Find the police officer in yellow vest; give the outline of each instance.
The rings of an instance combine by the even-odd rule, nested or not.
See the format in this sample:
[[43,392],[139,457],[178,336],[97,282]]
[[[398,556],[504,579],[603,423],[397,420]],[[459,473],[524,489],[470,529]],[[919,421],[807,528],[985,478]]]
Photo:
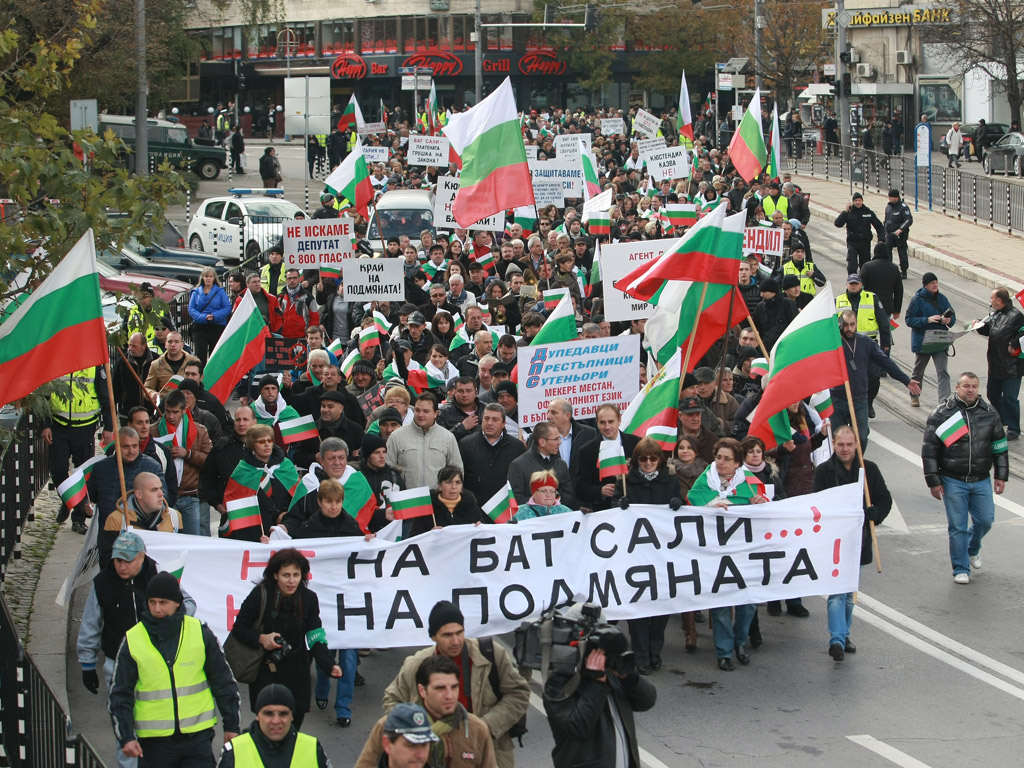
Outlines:
[[762,207],[765,215],[765,218],[771,220],[773,213],[777,210],[782,212],[784,221],[789,219],[788,212],[788,199],[781,194],[781,188],[778,182],[771,182],[768,189],[769,194],[761,200]]
[[294,697],[288,688],[279,684],[271,684],[261,689],[256,702],[256,718],[247,731],[226,744],[217,768],[330,768],[331,765],[321,744],[315,737],[298,732],[292,723],[295,706]]
[[787,275],[794,275],[800,280],[801,293],[806,293],[813,297],[816,293],[817,287],[823,287],[826,283],[826,279],[822,272],[816,267],[815,263],[805,259],[805,250],[802,244],[797,243],[792,246],[791,254],[792,258],[782,266],[781,277],[783,278]]
[[[154,296],[154,291],[150,282],[143,282],[139,287],[136,305],[132,307],[128,314],[126,322],[128,335],[139,332],[144,334],[147,346],[156,351],[160,348],[154,341],[158,326],[166,325],[165,320],[170,320],[170,330],[176,329],[173,319],[168,317],[165,309],[151,307]],[[162,354],[159,350],[156,354]]]
[[[863,282],[859,274],[849,274],[847,281],[847,292],[836,296],[836,307],[837,315],[848,308],[857,314],[857,332],[868,336],[877,342],[885,354],[889,354],[892,343],[892,337],[889,316],[876,296],[873,292],[862,290]],[[868,368],[869,417],[874,418],[873,402],[879,391],[881,372],[877,365],[871,362]]]
[[[56,488],[69,477],[69,459],[72,467],[77,467],[95,455],[95,441],[96,427],[102,419],[103,426],[102,439],[104,446],[113,439],[114,415],[109,399],[105,368],[101,366],[93,366],[60,377],[56,380],[70,386],[70,395],[53,392],[50,397],[50,415],[41,432],[41,437],[48,446],[51,477]],[[72,530],[83,535],[87,531],[86,520],[89,513],[88,501],[83,501],[72,511],[62,504],[57,514],[57,521],[61,523],[72,516]]]
[[146,588],[147,610],[143,612],[140,622],[128,630],[117,654],[108,706],[118,744],[126,757],[137,757],[139,768],[213,768],[212,739],[219,709],[226,743],[239,734],[239,689],[214,633],[199,620],[186,614],[178,580],[170,573],[162,572],[151,578]]

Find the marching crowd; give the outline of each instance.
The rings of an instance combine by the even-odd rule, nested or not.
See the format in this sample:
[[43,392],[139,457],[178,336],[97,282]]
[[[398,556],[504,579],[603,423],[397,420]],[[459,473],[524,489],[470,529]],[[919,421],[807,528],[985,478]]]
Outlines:
[[[919,407],[924,370],[931,361],[939,378],[938,404],[928,421],[922,451],[927,485],[947,509],[953,579],[967,584],[993,517],[993,498],[1008,477],[1007,442],[1019,436],[1019,339],[1024,320],[1004,288],[992,292],[992,312],[979,329],[990,339],[987,403],[972,372],[951,379],[937,331],[948,331],[956,316],[931,272],[903,310],[910,212],[895,189],[881,221],[857,194],[834,224],[847,232],[848,271],[835,304],[852,391],[833,389],[830,416],[801,400],[788,407],[792,438],[770,448],[746,431],[772,346],[827,280],[814,260],[807,201],[789,176],[746,183],[697,122],[691,178],[654,185],[629,138],[599,134],[602,113],[554,109],[524,115],[524,140],[551,158],[557,133],[591,133],[604,187],[613,189],[610,235],[590,234],[577,205],[543,207],[531,223],[512,217],[503,233],[423,230],[419,244],[394,237],[381,256],[404,260],[406,302],[344,302],[341,279],[286,268],[278,250],[256,274],[232,274],[222,288],[210,272],[189,301],[191,348],[173,321],[146,304],[153,292],[144,285],[128,324],[128,341],[113,369],[113,403],[101,368],[72,373],[70,398],[54,394],[46,430],[55,485],[93,456],[96,431],[119,444],[128,496],[122,499],[115,452],[91,465],[85,496],[61,510],[80,534],[97,525],[101,565],[82,619],[77,652],[87,690],[98,693],[101,654],[122,765],[212,765],[212,725],[219,710],[226,744],[221,766],[327,765],[323,746],[300,730],[313,701],[348,728],[359,676],[357,649],[328,648],[306,559],[297,549],[278,550],[240,609],[223,651],[174,576],[158,571],[134,528],[266,542],[276,529],[283,538],[372,537],[395,519],[391,496],[410,488],[429,488],[430,514],[402,521],[404,538],[447,526],[494,524],[484,505],[509,484],[518,507],[512,522],[578,510],[593,512],[636,504],[722,506],[757,504],[857,481],[880,380],[885,374],[907,386],[911,405]],[[568,289],[581,339],[644,334],[644,320],[608,322],[595,249],[600,241],[677,238],[661,207],[679,202],[744,212],[750,225],[783,229],[782,255],[751,254],[738,265],[737,285],[751,316],[691,367],[681,383],[676,447],[668,452],[646,435],[623,433],[621,411],[611,403],[581,415],[568,397],[551,400],[545,421],[526,431],[518,423],[517,353],[538,334],[551,310],[544,293]],[[512,736],[529,703],[529,687],[502,645],[466,636],[457,606],[440,602],[429,615],[430,646],[410,657],[384,693],[383,712],[355,765],[513,766]],[[544,697],[556,742],[554,765],[639,765],[631,712],[651,708],[670,616],[628,621],[636,673],[605,673],[603,656],[588,658],[586,682],[570,701]],[[204,368],[218,336],[246,291],[274,334],[305,342],[293,369],[273,372],[260,365],[236,387],[237,406],[229,408],[203,387]],[[747,664],[763,640],[755,604],[681,615],[686,652],[696,653],[702,623],[707,622],[719,670]],[[410,126],[395,124],[391,165],[374,168],[378,190],[435,184],[438,168],[409,168],[400,149]],[[885,519],[893,502],[878,464],[864,460],[870,503],[864,510],[862,565],[872,560],[870,528]],[[852,593],[828,596],[828,654],[837,662],[857,649],[850,637]],[[917,361],[909,376],[889,356],[892,321],[905,315]],[[601,479],[598,456],[607,441],[620,444],[629,469],[622,479]],[[766,605],[768,615],[810,616],[800,599]],[[238,682],[248,683],[253,724],[242,731]],[[346,202],[326,194],[315,216],[334,217]],[[640,386],[655,369],[653,353],[641,346]],[[290,424],[311,416],[316,431],[293,440]],[[357,250],[372,256],[365,221],[357,220]],[[679,142],[674,120],[668,114],[661,129],[669,144]],[[238,499],[254,499],[244,517],[234,513]]]

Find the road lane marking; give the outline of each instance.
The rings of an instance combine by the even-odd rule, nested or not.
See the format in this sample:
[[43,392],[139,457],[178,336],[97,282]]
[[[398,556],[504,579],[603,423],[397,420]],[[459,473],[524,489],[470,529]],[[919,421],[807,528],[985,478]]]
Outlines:
[[847,739],[857,744],[903,768],[929,768],[928,765],[895,748],[868,735],[848,735]]
[[881,527],[887,527],[892,528],[902,533],[909,534],[909,528],[894,499],[891,509],[889,513],[881,524]]

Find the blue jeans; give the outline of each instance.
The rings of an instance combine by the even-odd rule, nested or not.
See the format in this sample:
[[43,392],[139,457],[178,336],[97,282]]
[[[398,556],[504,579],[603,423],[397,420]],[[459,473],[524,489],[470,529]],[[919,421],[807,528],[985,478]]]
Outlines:
[[208,502],[204,501],[200,501],[199,510],[199,521],[200,535],[207,537],[211,537],[210,518],[210,506]]
[[181,515],[183,532],[190,535],[200,535],[200,503],[198,497],[194,496],[183,496],[179,495],[177,499],[176,506]]
[[982,539],[990,529],[994,521],[994,502],[992,480],[988,478],[970,483],[942,476],[944,493],[943,500],[947,516],[949,539],[949,551],[954,574],[970,572],[969,557],[977,555],[980,551]]
[[[750,625],[756,611],[756,604],[736,605],[734,609],[727,607],[711,609],[711,613],[714,645],[719,659],[732,657],[735,647],[746,643]],[[731,616],[731,610],[735,610],[735,618]]]
[[1020,412],[1019,395],[1021,384],[1021,378],[998,379],[990,377],[988,380],[986,393],[989,400],[999,415],[1007,431],[1016,434],[1020,434]]
[[828,628],[830,636],[830,645],[838,644],[844,647],[849,635],[854,605],[854,592],[829,595],[827,601]]
[[[332,655],[337,655],[338,663],[342,670],[342,677],[337,680],[336,696],[334,706],[336,718],[352,718],[351,706],[354,696],[354,685],[358,662],[358,650],[331,650]],[[330,686],[332,678],[325,673],[316,665],[317,675],[315,689],[315,699],[329,700]]]
[[[868,413],[869,403],[867,397],[863,398],[854,398],[854,414],[856,418],[862,450],[866,450],[868,435],[870,431]],[[833,400],[834,411],[831,421],[834,429],[842,425],[852,425],[848,402],[844,398]]]

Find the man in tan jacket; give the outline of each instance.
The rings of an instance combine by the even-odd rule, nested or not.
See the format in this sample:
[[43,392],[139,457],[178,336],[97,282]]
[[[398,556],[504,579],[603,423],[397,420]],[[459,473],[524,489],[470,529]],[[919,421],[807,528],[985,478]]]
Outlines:
[[155,359],[151,365],[144,386],[154,399],[160,394],[167,383],[173,376],[180,373],[184,376],[184,368],[188,363],[199,362],[198,358],[184,351],[181,332],[172,331],[167,334],[165,342],[166,352]]
[[[428,619],[428,632],[434,644],[407,658],[397,676],[386,689],[382,704],[385,715],[401,702],[417,702],[417,671],[425,659],[440,656],[450,658],[459,669],[469,669],[469,685],[461,680],[458,694],[459,702],[470,712],[484,721],[489,728],[499,768],[513,768],[515,762],[513,741],[508,732],[525,714],[529,706],[530,689],[526,680],[519,673],[504,647],[491,641],[465,638],[464,616],[452,602],[442,601],[433,606]],[[490,645],[490,659],[481,649],[481,644]],[[492,683],[492,677],[496,677],[497,691]]]
[[122,531],[130,529],[142,529],[176,533],[182,530],[182,521],[180,513],[175,509],[168,506],[163,494],[163,484],[159,476],[150,472],[141,472],[134,478],[133,491],[127,498],[123,507],[119,506],[107,516],[99,537],[99,548],[103,560],[113,548],[114,543]]

